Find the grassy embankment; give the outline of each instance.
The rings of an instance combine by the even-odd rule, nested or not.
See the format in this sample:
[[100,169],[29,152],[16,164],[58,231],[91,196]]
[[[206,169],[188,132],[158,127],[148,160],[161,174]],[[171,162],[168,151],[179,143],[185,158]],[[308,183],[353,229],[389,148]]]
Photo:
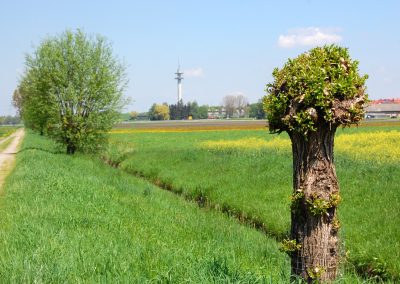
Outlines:
[[67,156],[51,142],[42,137],[28,133],[18,156],[16,168],[7,180],[0,199],[0,278],[3,283],[59,283],[106,282],[139,283],[151,282],[160,283],[225,283],[241,281],[245,283],[287,283],[289,275],[289,262],[287,257],[279,251],[277,243],[260,232],[239,224],[226,216],[213,211],[199,209],[197,205],[105,164],[98,159],[85,156]]
[[[279,238],[287,233],[290,221],[289,212],[289,196],[291,192],[292,172],[290,143],[285,135],[268,135],[265,130],[217,131],[202,131],[182,132],[178,131],[117,129],[112,136],[114,145],[107,157],[126,171],[143,176],[166,188],[220,208],[242,218],[265,227],[269,234]],[[399,188],[400,156],[398,144],[400,137],[400,128],[396,124],[338,130],[335,151],[335,161],[342,192],[343,200],[339,210],[342,225],[341,234],[351,265],[365,274],[399,278],[400,271],[400,201]],[[127,147],[133,148],[134,152],[123,154]]]

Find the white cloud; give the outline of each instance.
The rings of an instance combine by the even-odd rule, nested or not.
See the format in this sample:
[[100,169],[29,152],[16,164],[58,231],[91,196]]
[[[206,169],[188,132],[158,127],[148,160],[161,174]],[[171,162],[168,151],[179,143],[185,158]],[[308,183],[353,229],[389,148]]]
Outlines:
[[343,39],[341,35],[337,34],[337,30],[328,29],[324,29],[316,27],[309,27],[307,28],[302,28],[291,30],[285,35],[280,35],[278,39],[278,46],[285,48],[289,48],[297,46],[313,46],[339,42]]
[[187,69],[186,69],[182,72],[184,72],[184,76],[191,78],[196,77],[202,77],[204,76],[204,72],[202,67],[197,67],[199,68]]

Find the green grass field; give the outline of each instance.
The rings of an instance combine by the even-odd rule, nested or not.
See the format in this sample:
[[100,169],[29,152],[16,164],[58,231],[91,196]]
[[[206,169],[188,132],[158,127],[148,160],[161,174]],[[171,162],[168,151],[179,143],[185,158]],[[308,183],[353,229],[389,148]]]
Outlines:
[[[143,132],[124,129],[111,135],[112,142],[101,157],[119,169],[111,167],[95,156],[76,155],[72,157],[65,155],[63,150],[47,139],[28,132],[17,158],[17,163],[0,196],[0,279],[5,283],[90,283],[97,282],[143,283],[289,283],[290,259],[278,250],[280,244],[276,241],[288,232],[289,221],[289,196],[291,192],[291,155],[285,135],[277,139],[263,130],[235,130],[175,132]],[[392,127],[346,129],[338,132],[336,163],[343,199],[340,209],[343,245],[350,260],[342,269],[337,283],[368,283],[376,280],[354,274],[380,275],[389,282],[396,282],[399,269],[399,235],[398,222],[399,212],[397,151],[387,151],[397,140],[399,130]],[[248,221],[264,223],[266,234],[238,221],[236,217]],[[360,150],[350,155],[346,147],[354,143],[354,134]],[[370,146],[380,139],[386,139],[385,147]],[[161,189],[151,183],[158,184],[178,194]],[[377,153],[364,158],[365,150]]]
[[52,143],[41,137],[28,133],[17,159],[17,167],[7,180],[0,202],[0,278],[2,283],[181,283],[227,283],[231,282],[254,283],[287,283],[289,275],[289,263],[287,257],[279,251],[277,243],[260,232],[241,225],[226,216],[213,211],[201,210],[198,206],[150,184],[104,164],[100,159],[83,156],[68,157]]
[[[290,143],[285,135],[278,137],[269,134],[264,130],[240,130],[176,132],[154,131],[150,132],[131,130],[119,130],[111,135],[113,144],[106,157],[127,172],[142,176],[163,187],[196,200],[206,200],[213,207],[219,208],[256,224],[262,224],[269,235],[279,239],[287,233],[290,224],[289,209],[289,198],[292,188],[292,164]],[[353,266],[363,274],[398,278],[400,273],[400,201],[399,188],[400,156],[398,144],[400,137],[400,127],[395,126],[369,126],[342,130],[338,129],[335,161],[343,199],[339,209],[343,247],[350,261],[348,265]]]

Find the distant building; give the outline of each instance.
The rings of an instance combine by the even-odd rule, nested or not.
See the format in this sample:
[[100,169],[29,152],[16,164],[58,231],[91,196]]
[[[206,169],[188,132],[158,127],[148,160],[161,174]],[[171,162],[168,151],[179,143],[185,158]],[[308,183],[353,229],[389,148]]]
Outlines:
[[400,98],[391,98],[389,99],[383,99],[373,100],[369,103],[373,105],[374,104],[400,104]]
[[384,103],[376,104],[377,103],[369,105],[366,109],[366,118],[389,118],[387,117],[395,118],[400,117],[400,103]]
[[226,112],[224,107],[220,106],[210,106],[208,110],[208,119],[218,119],[225,118],[226,116]]

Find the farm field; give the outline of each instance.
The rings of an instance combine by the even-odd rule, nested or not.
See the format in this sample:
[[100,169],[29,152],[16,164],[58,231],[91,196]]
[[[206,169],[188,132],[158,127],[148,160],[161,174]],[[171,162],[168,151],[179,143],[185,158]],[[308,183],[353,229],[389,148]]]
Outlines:
[[[286,135],[269,135],[264,127],[249,130],[222,128],[208,128],[187,130],[183,131],[177,126],[175,131],[171,129],[118,128],[111,132],[112,144],[105,158],[125,171],[145,178],[160,186],[185,196],[190,199],[199,201],[200,205],[212,207],[230,214],[265,231],[267,235],[279,240],[287,234],[290,222],[289,209],[289,198],[292,188],[292,166],[290,142]],[[398,278],[400,273],[400,229],[398,221],[400,217],[400,197],[399,193],[400,151],[398,144],[400,137],[399,122],[365,122],[360,128],[338,129],[335,144],[335,161],[342,194],[342,202],[339,208],[343,249],[349,260],[349,266],[353,267],[362,274]]]
[[[279,251],[279,241],[286,234],[289,223],[289,196],[291,189],[291,155],[287,137],[266,134],[265,128],[248,130],[225,127],[221,130],[212,129],[178,131],[118,129],[112,130],[110,147],[102,155],[114,168],[106,164],[96,156],[81,155],[69,156],[64,154],[64,149],[47,139],[28,131],[17,159],[16,168],[6,181],[0,197],[0,278],[7,283],[36,282],[45,283],[78,282],[192,283],[289,283],[290,263],[288,256]],[[398,281],[398,217],[397,177],[391,171],[398,172],[397,153],[388,151],[388,147],[398,139],[399,129],[392,125],[348,129],[338,132],[336,161],[343,199],[340,209],[342,224],[343,251],[351,261],[343,266],[337,283],[374,283],[372,275],[379,276],[389,283]],[[345,146],[354,143],[360,145],[358,154],[348,154]],[[362,156],[372,147],[371,143],[376,144],[373,149],[376,155]],[[350,175],[362,176],[358,180]],[[368,278],[360,278],[364,272]],[[382,147],[376,146],[384,140]],[[379,167],[381,172],[373,173]],[[378,243],[385,239],[385,245]],[[176,193],[163,190],[159,186]]]
[[286,256],[278,250],[277,243],[260,232],[239,224],[226,216],[213,211],[202,210],[196,205],[128,174],[104,164],[99,158],[80,155],[69,157],[52,142],[28,131],[17,159],[17,166],[7,180],[0,199],[0,278],[2,283],[97,283],[101,282],[142,283],[213,283],[224,282],[263,283],[288,283],[290,265]]

